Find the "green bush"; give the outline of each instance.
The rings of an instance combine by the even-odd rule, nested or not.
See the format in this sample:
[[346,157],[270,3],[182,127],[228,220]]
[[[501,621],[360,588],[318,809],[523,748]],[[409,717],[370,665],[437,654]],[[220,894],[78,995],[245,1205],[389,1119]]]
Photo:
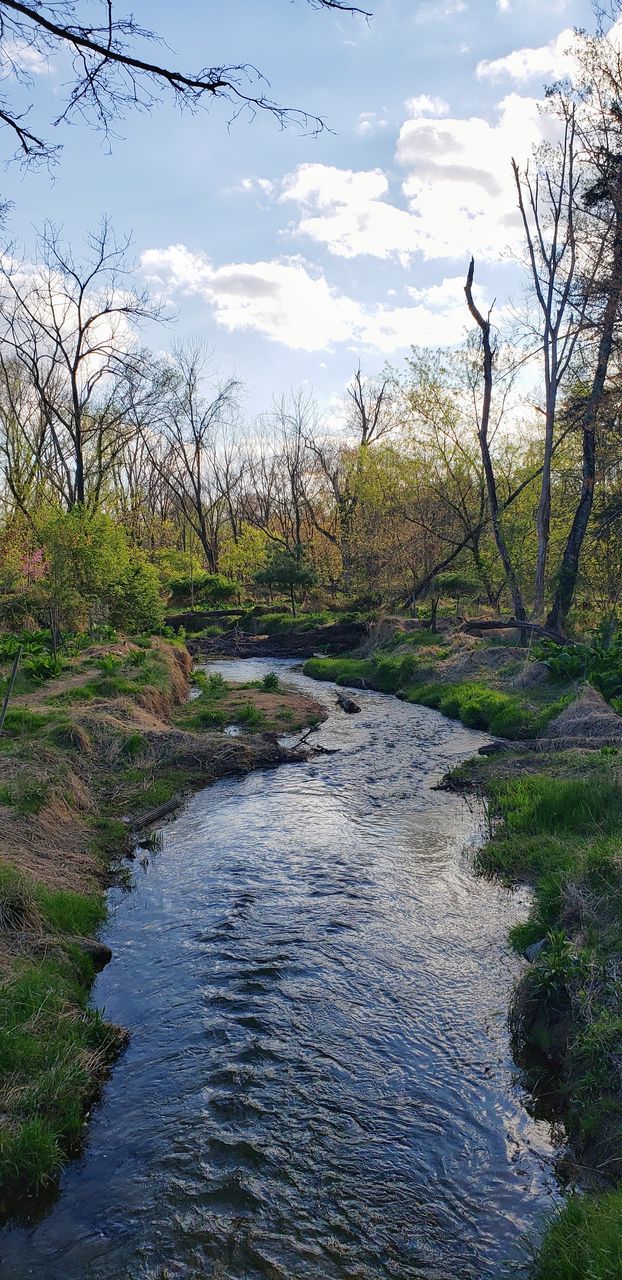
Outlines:
[[281,687],[278,677],[275,672],[268,672],[263,678],[261,682],[261,691],[273,693],[279,692]]
[[96,621],[108,623],[125,631],[137,633],[156,630],[164,622],[164,605],[160,595],[158,573],[140,550],[131,547],[126,532],[120,524],[102,513],[92,513],[76,506],[70,513],[57,512],[40,529],[49,567],[48,577],[37,584],[42,606],[52,606],[60,616],[63,630],[85,631]]

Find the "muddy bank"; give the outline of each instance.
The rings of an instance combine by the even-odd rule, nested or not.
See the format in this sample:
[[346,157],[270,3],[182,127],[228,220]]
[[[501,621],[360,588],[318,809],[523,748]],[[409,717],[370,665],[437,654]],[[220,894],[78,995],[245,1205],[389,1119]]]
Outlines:
[[188,639],[187,648],[198,661],[214,657],[251,658],[277,658],[304,659],[319,651],[331,654],[340,654],[355,648],[362,643],[368,633],[367,623],[342,623],[298,631],[294,628],[285,632],[266,635],[250,635],[236,628],[219,636],[200,637],[195,636]]

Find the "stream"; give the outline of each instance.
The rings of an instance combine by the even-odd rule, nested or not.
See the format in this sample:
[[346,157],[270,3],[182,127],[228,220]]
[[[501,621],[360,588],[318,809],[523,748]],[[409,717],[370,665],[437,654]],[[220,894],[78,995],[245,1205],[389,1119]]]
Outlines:
[[549,1127],[530,1118],[509,1054],[506,1021],[509,994],[521,964],[507,949],[506,930],[525,913],[525,898],[473,877],[468,854],[483,832],[482,813],[457,795],[432,789],[448,768],[472,754],[487,738],[427,709],[367,691],[354,694],[363,711],[351,717],[336,709],[334,687],[312,682],[285,661],[249,659],[208,664],[234,680],[258,679],[271,670],[332,708],[315,740],[339,753],[219,782],[194,795],[162,832],[162,846],[136,874],[134,892],[114,891],[105,937],[115,958],[95,983],[93,998],[111,1020],[131,1028],[131,1040],[91,1117],[84,1154],[64,1171],[58,1200],[36,1224],[6,1228],[0,1237],[1,1280],[199,1280],[492,1280],[523,1259],[545,1213],[557,1202]]

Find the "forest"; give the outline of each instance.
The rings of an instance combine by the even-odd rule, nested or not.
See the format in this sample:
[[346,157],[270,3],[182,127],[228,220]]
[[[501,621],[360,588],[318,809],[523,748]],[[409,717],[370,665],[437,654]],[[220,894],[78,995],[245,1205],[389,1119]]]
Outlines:
[[[465,262],[464,343],[447,348],[413,348],[405,362],[368,377],[362,356],[341,399],[320,406],[310,388],[276,387],[271,410],[249,419],[243,380],[218,377],[218,356],[197,339],[176,344],[169,307],[139,284],[129,245],[104,221],[80,249],[68,246],[52,224],[42,230],[36,260],[27,262],[7,247],[0,268],[0,455],[2,459],[2,617],[15,626],[27,617],[71,631],[96,622],[135,626],[157,620],[160,604],[186,579],[191,600],[204,602],[229,590],[249,599],[292,597],[318,610],[423,608],[433,615],[440,600],[463,617],[483,611],[536,623],[558,636],[616,622],[620,587],[620,483],[619,318],[622,283],[622,123],[617,106],[622,77],[618,48],[604,38],[583,37],[577,51],[581,75],[552,89],[545,101],[557,139],[541,148],[523,170],[514,162],[517,207],[523,231],[524,277],[517,299],[495,307],[478,290],[475,261]],[[166,356],[148,349],[142,339],[145,327],[159,326]],[[119,550],[107,566],[96,550],[113,527]],[[136,616],[122,613],[130,574]]]

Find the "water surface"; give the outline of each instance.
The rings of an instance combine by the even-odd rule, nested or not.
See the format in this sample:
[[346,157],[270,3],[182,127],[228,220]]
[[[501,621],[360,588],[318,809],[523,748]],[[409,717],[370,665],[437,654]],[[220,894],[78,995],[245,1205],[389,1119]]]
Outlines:
[[93,997],[111,1019],[131,1028],[131,1045],[117,1066],[91,1121],[85,1153],[63,1174],[60,1197],[47,1217],[29,1229],[11,1228],[0,1238],[1,1280],[140,1280],[144,1277],[208,1277],[237,1280],[488,1280],[525,1255],[525,1241],[555,1197],[547,1127],[530,1120],[509,1058],[505,1020],[509,993],[520,964],[506,950],[506,929],[525,909],[520,899],[472,876],[468,849],[480,834],[481,815],[458,796],[431,789],[448,767],[472,753],[486,739],[430,710],[368,692],[355,694],[363,713],[350,717],[334,709],[334,692],[271,660],[210,664],[237,679],[257,678],[272,669],[329,703],[332,713],[317,739],[340,752],[276,770],[222,781],[200,793],[163,830],[163,847],[138,874],[134,893],[116,894],[106,935],[115,959],[97,981]]

